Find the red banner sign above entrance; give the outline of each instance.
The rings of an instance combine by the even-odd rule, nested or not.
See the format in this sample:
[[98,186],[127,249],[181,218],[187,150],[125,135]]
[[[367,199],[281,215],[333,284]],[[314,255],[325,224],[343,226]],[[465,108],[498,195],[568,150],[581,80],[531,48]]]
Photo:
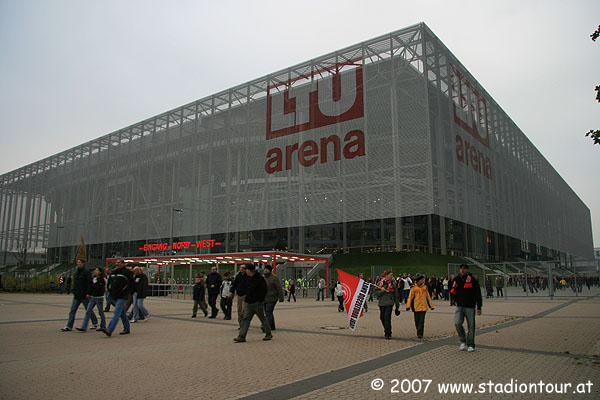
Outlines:
[[212,240],[199,240],[195,242],[184,241],[180,242],[173,242],[172,244],[164,243],[160,243],[144,244],[144,246],[139,248],[139,250],[148,251],[152,251],[174,249],[204,248],[214,247],[222,244],[221,242],[217,242],[211,239]]

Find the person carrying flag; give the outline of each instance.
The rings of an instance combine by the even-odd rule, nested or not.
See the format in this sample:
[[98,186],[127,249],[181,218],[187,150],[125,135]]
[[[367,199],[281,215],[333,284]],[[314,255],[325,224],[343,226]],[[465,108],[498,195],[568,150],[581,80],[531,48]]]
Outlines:
[[387,339],[391,339],[392,335],[391,317],[393,305],[394,307],[395,305],[396,315],[400,315],[399,306],[399,296],[397,287],[391,269],[386,269],[383,274],[383,278],[379,282],[375,291],[375,294],[379,301],[380,315],[380,319],[383,325],[385,337]]

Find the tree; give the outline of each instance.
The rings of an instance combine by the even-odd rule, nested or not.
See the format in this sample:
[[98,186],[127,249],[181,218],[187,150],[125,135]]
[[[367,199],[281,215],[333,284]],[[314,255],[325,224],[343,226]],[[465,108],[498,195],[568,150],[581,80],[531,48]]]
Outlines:
[[[594,142],[594,144],[600,144],[600,130],[590,130],[590,131],[586,133],[586,137],[589,135]],[[590,35],[591,39],[595,42],[598,37],[600,37],[600,25],[599,25],[597,30]],[[596,99],[599,103],[600,101],[600,85],[595,87],[596,95]]]

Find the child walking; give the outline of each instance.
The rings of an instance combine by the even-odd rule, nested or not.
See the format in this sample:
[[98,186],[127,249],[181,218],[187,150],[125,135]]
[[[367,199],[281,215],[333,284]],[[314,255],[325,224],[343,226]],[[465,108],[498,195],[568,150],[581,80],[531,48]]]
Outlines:
[[428,289],[424,284],[425,280],[423,274],[418,274],[414,277],[415,285],[411,288],[406,307],[406,311],[413,309],[415,325],[417,332],[417,336],[419,339],[423,338],[425,318],[428,306],[431,310],[435,310]]

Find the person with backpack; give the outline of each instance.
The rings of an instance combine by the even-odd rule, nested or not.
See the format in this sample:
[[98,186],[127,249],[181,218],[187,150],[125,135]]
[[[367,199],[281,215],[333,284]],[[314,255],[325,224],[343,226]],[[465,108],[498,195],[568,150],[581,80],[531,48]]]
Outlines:
[[127,268],[125,268],[124,260],[121,258],[115,262],[116,268],[111,273],[109,280],[109,289],[111,298],[116,302],[113,318],[111,320],[107,328],[101,330],[110,338],[120,318],[123,324],[123,331],[119,332],[122,335],[130,333],[130,326],[125,307],[125,303],[129,295],[135,291],[135,287],[133,275]]

